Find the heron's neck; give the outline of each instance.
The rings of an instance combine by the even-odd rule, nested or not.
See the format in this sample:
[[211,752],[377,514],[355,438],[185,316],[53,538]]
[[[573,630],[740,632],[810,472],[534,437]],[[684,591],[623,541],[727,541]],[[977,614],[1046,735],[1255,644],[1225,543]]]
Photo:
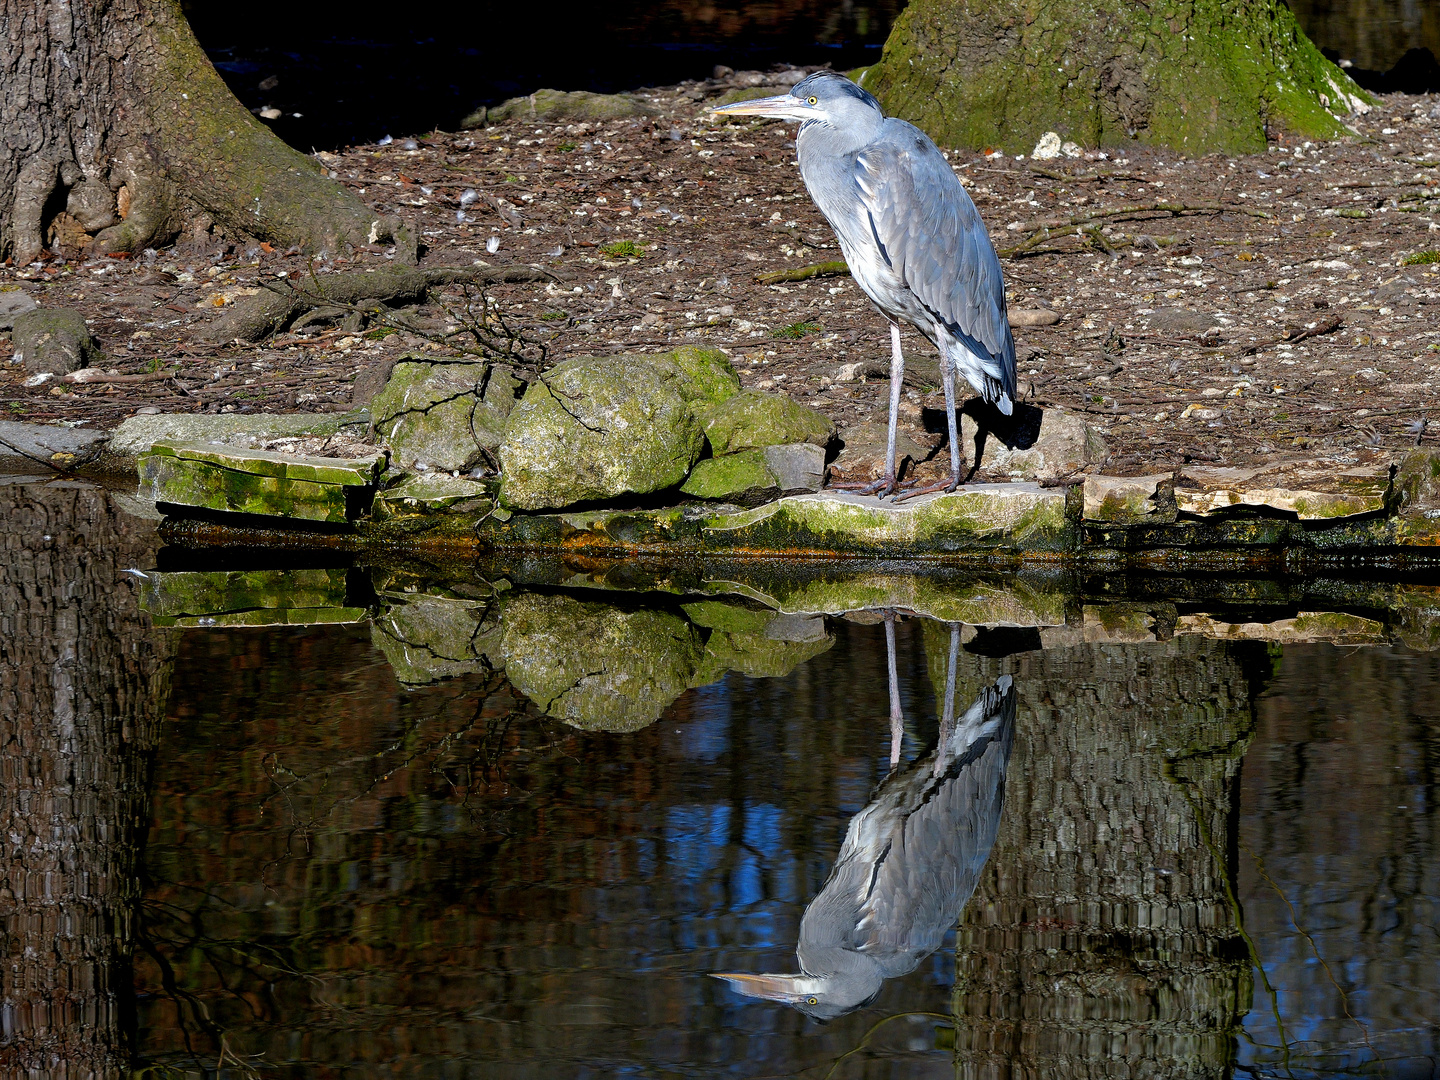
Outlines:
[[849,118],[854,121],[841,126],[814,120],[802,124],[797,135],[797,154],[803,166],[806,160],[837,160],[863,149],[878,137],[885,118],[874,111],[867,111],[861,117]]

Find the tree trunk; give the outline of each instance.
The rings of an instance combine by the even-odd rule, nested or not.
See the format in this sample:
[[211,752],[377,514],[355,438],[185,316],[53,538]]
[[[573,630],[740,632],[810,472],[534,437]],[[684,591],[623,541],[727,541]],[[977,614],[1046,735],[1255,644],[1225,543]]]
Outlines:
[[914,0],[896,22],[879,63],[865,72],[861,80],[893,114],[916,122],[941,144],[1028,154],[1047,130],[1089,148],[1116,147],[1135,141],[1166,146],[1192,156],[1214,151],[1233,153],[1262,151],[1269,137],[1335,138],[1346,131],[1342,117],[1368,109],[1368,96],[1311,44],[1282,0],[1093,0],[1054,4],[1040,0]]
[[53,242],[103,253],[135,251],[171,241],[188,224],[208,218],[233,234],[316,251],[392,237],[395,230],[323,173],[318,163],[290,148],[241,106],[220,79],[191,32],[177,0],[0,0],[0,133],[0,254],[23,266]]
[[133,990],[131,941],[139,894],[138,855],[147,822],[150,764],[165,700],[168,646],[139,610],[127,568],[150,563],[156,538],[148,523],[119,514],[103,488],[64,483],[0,485],[0,1075],[48,1079],[128,1076]]

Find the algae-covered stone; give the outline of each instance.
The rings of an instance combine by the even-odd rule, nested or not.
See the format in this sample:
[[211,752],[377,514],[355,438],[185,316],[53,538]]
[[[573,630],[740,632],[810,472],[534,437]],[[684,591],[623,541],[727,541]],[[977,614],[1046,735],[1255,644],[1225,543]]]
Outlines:
[[698,350],[681,350],[679,354],[637,355],[573,359],[555,366],[533,384],[511,414],[499,452],[502,464],[501,500],[508,506],[526,510],[564,507],[575,503],[657,491],[680,484],[700,454],[704,437],[691,403],[709,402],[724,389],[714,356]]
[[721,351],[693,346],[682,346],[667,354],[663,354],[663,360],[676,370],[681,394],[697,411],[733,398],[741,392],[740,381],[728,357]]
[[509,99],[497,106],[475,111],[462,120],[461,128],[471,128],[512,119],[560,121],[607,121],[652,116],[656,111],[630,94],[605,94],[582,91],[566,92],[542,88],[530,95]]
[[497,452],[520,384],[509,372],[490,364],[450,360],[438,361],[411,358],[396,364],[385,387],[372,400],[369,407],[375,430],[390,449],[394,462],[404,468],[421,467],[446,471],[467,471]]
[[372,622],[372,641],[385,655],[401,683],[418,685],[467,674],[485,673],[500,667],[499,627],[486,621],[489,605],[481,601],[415,592],[401,597],[386,594],[384,611]]
[[700,418],[715,456],[782,444],[810,443],[824,448],[836,434],[834,424],[825,416],[786,397],[755,390],[745,390],[704,411]]
[[650,725],[687,689],[704,653],[699,633],[689,622],[671,613],[651,610],[630,611],[604,604],[584,602],[565,597],[522,593],[511,600],[503,613],[503,649],[509,681],[549,715],[581,729],[629,732]]
[[738,453],[702,460],[697,463],[680,489],[682,493],[701,499],[720,500],[743,506],[757,506],[782,494],[779,480],[766,463],[764,450],[749,450]]
[[16,314],[13,324],[13,360],[24,365],[29,372],[61,375],[102,363],[105,355],[90,333],[83,317],[77,311],[61,308],[40,308]]
[[226,448],[203,443],[157,444],[139,459],[140,497],[175,506],[341,524],[369,508],[369,488],[384,460],[379,454],[363,459],[322,459]]

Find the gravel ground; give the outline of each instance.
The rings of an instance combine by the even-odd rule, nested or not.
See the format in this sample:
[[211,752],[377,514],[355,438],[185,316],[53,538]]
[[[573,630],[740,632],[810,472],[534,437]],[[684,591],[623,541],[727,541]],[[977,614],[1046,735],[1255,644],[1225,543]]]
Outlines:
[[[1040,162],[958,151],[949,156],[1002,250],[1029,246],[1004,258],[1011,309],[1048,306],[1063,317],[1053,326],[1016,329],[1022,400],[1085,411],[1112,451],[1105,471],[1134,474],[1191,461],[1245,463],[1283,452],[1408,446],[1440,435],[1434,388],[1440,356],[1440,264],[1423,261],[1440,243],[1440,112],[1435,100],[1393,95],[1355,123],[1358,136],[1323,144],[1282,140],[1261,155],[1191,159],[1145,149]],[[847,276],[762,285],[756,275],[839,259],[832,233],[805,193],[793,159],[793,125],[710,121],[703,105],[726,87],[710,81],[640,92],[654,118],[604,123],[517,122],[317,156],[378,213],[403,214],[423,238],[421,266],[536,264],[554,272],[553,283],[491,286],[491,330],[498,316],[550,362],[574,355],[659,351],[688,341],[725,349],[747,385],[786,393],[831,416],[841,429],[884,418],[887,325]],[[276,277],[364,268],[394,257],[384,248],[315,261],[206,232],[137,259],[53,260],[21,269],[0,267],[0,289],[20,285],[45,305],[79,309],[106,351],[116,382],[26,388],[7,341],[0,344],[0,392],[7,418],[109,427],[135,412],[346,410],[358,371],[410,350],[444,351],[437,338],[467,341],[464,291],[440,289],[428,304],[393,316],[415,330],[311,328],[255,346],[197,344],[202,329],[220,310]],[[938,448],[943,427],[933,347],[910,331],[904,423]]]

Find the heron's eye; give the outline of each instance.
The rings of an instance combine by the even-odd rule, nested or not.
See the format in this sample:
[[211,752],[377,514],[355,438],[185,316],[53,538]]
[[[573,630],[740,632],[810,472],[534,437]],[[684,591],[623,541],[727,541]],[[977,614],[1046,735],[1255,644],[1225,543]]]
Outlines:
[[[812,996],[807,999],[807,1003],[812,1006],[818,1004],[818,998]],[[812,104],[816,100],[812,98],[810,100]]]
[[[808,105],[813,106],[818,105],[818,98],[812,95],[806,99]],[[811,1003],[814,1004],[813,1000]]]

